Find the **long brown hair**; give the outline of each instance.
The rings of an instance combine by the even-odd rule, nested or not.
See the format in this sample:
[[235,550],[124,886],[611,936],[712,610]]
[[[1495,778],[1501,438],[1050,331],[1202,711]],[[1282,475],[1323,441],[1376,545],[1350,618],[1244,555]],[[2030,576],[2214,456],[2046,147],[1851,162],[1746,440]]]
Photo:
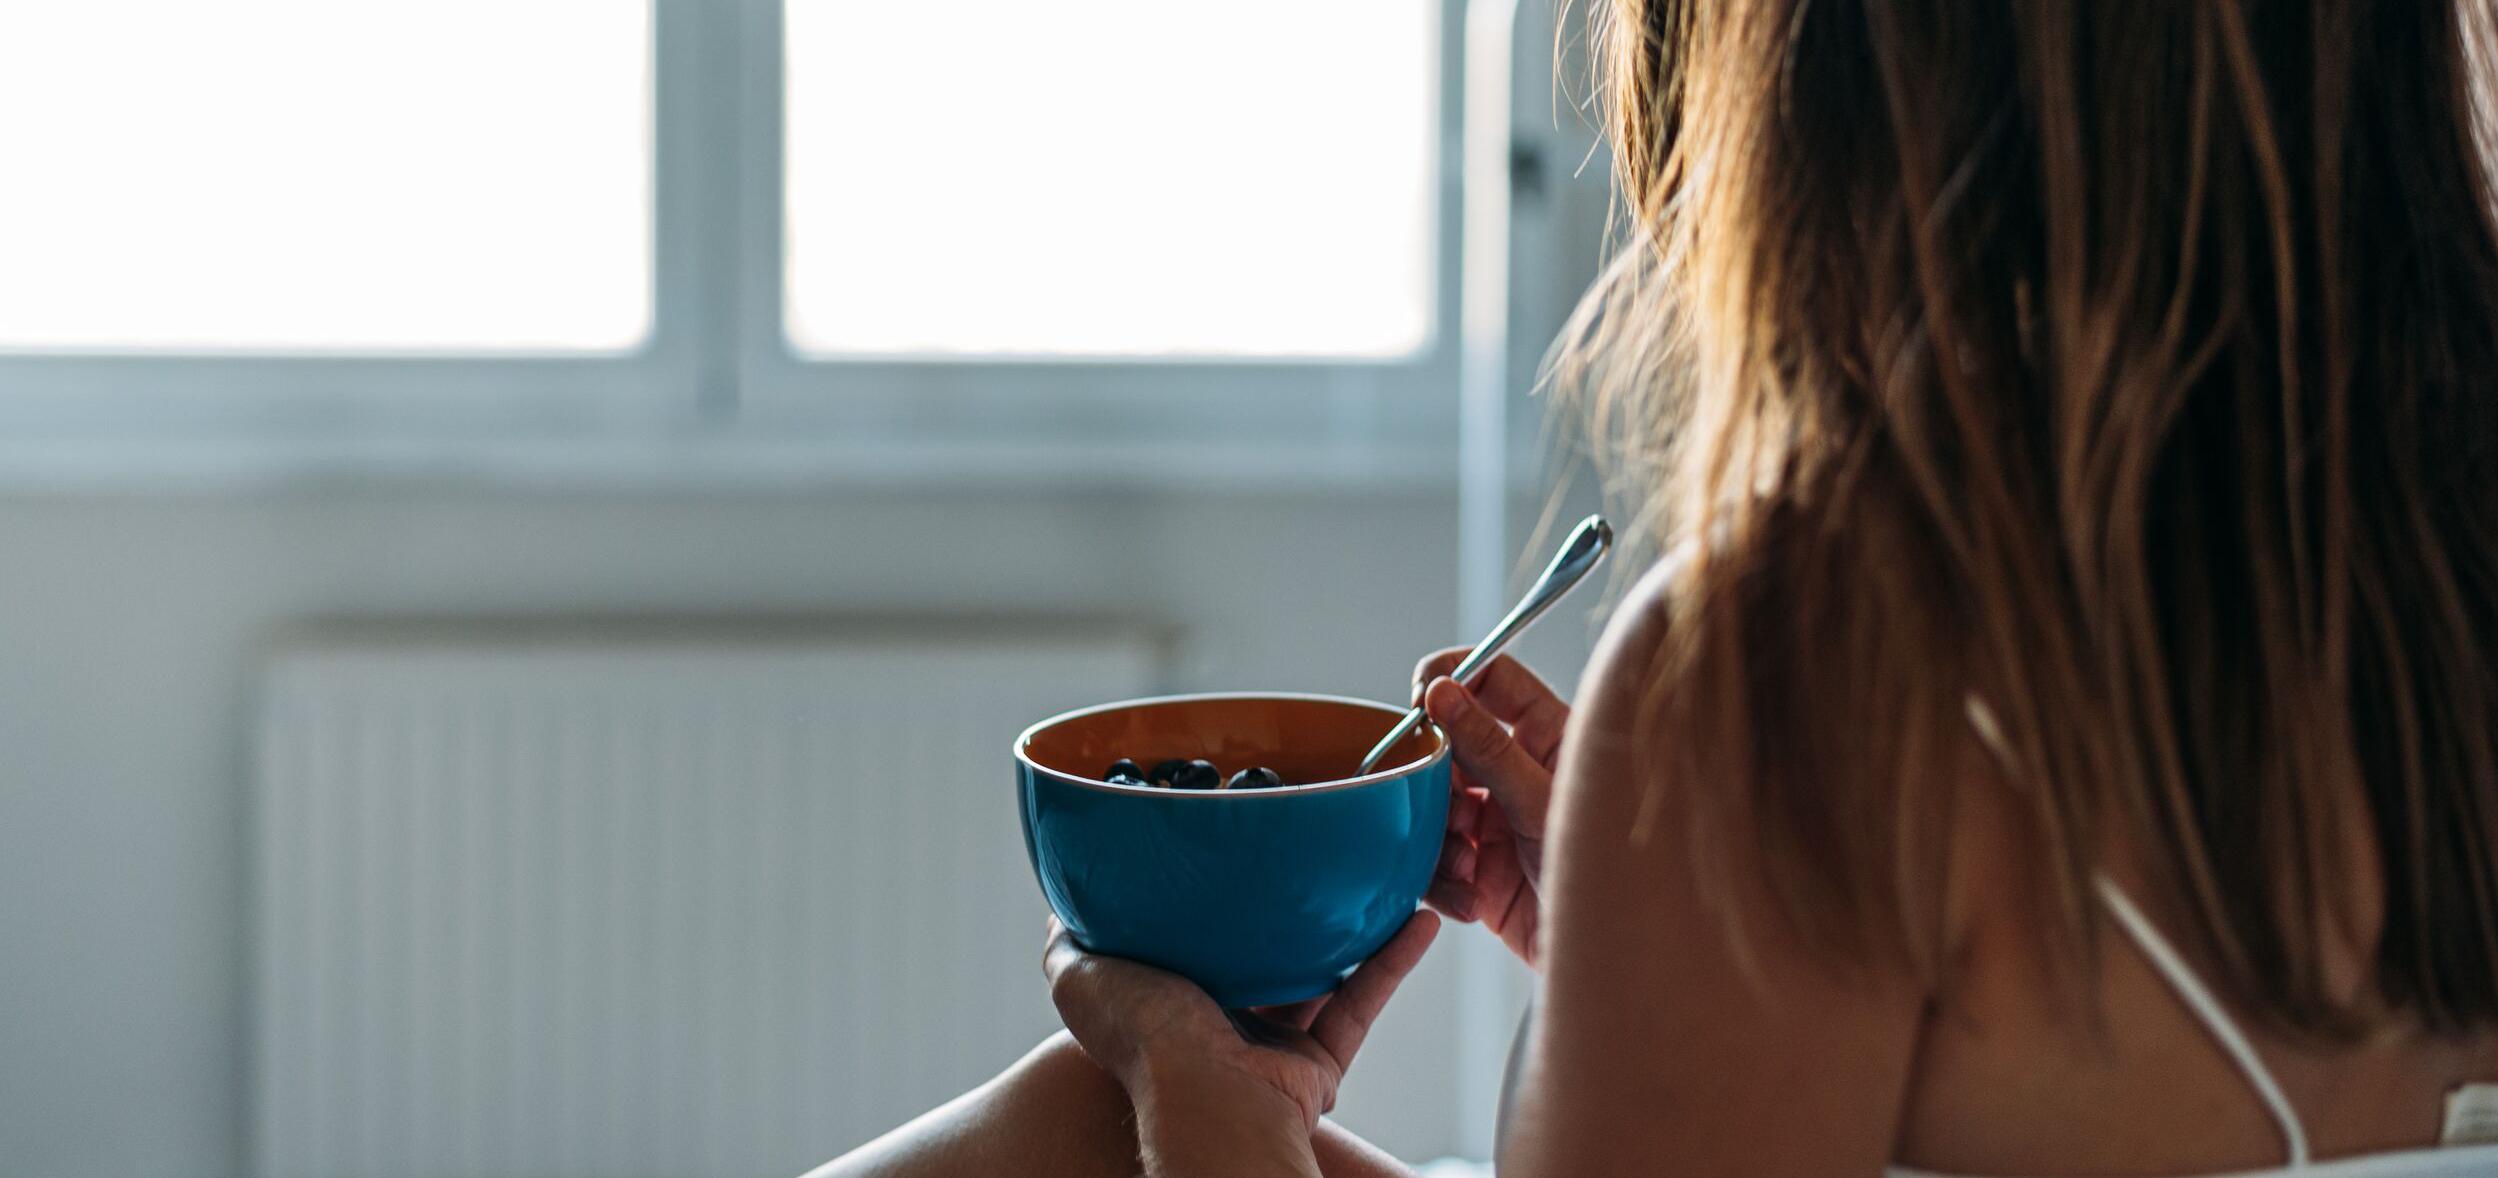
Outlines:
[[[1966,750],[1981,742],[2030,842],[2049,950],[2091,951],[2090,877],[2117,848],[2148,875],[2182,937],[2241,1008],[2277,1027],[2335,1035],[2396,1015],[2444,1031],[2498,1024],[2498,262],[2485,65],[2498,12],[2482,0],[1592,0],[1621,202],[1622,248],[1563,343],[1559,376],[1590,396],[1606,462],[1660,537],[1708,539],[1679,589],[1649,714],[1677,779],[1746,784],[1708,792],[1727,821],[1692,832],[1692,854],[1737,830],[1812,943],[1937,969]],[[2361,994],[2328,978],[2325,947],[2352,891],[2383,900],[2356,931],[2375,956]]]

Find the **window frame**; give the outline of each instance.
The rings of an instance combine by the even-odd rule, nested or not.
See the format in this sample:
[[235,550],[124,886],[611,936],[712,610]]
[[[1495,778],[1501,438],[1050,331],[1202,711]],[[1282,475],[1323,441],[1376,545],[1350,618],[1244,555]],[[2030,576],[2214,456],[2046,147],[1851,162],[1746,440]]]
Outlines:
[[1445,0],[1435,6],[1437,136],[1432,151],[1434,249],[1430,330],[1413,354],[1393,358],[1093,357],[816,357],[799,355],[786,338],[783,278],[782,3],[750,5],[745,132],[765,142],[747,147],[740,272],[742,298],[759,313],[740,317],[741,389],[750,418],[773,428],[837,429],[852,436],[897,443],[926,432],[1037,443],[1113,440],[1149,445],[1244,437],[1320,448],[1394,452],[1413,444],[1453,446],[1458,234],[1457,114],[1461,107],[1455,39],[1463,3]]
[[688,133],[700,119],[702,24],[695,6],[680,0],[651,0],[653,196],[650,330],[638,347],[613,353],[334,353],[17,351],[0,356],[0,426],[14,446],[44,441],[305,443],[326,440],[541,437],[631,430],[682,414],[683,391],[694,387],[699,342],[686,309],[704,266],[691,233],[710,211],[668,157],[699,138]]
[[82,445],[102,455],[220,447],[226,466],[267,466],[293,457],[350,474],[379,453],[431,453],[440,469],[482,470],[506,463],[544,468],[551,453],[578,467],[657,466],[662,473],[731,468],[742,450],[819,473],[854,468],[877,476],[1019,466],[1061,480],[1091,454],[1235,456],[1286,447],[1341,482],[1406,481],[1442,465],[1454,448],[1458,239],[1459,50],[1463,0],[1438,0],[1432,331],[1416,354],[1395,358],[802,357],[787,341],[783,315],[782,4],[779,0],[652,0],[653,251],[651,331],[639,349],[611,355],[350,355],[15,353],[0,355],[0,472]]

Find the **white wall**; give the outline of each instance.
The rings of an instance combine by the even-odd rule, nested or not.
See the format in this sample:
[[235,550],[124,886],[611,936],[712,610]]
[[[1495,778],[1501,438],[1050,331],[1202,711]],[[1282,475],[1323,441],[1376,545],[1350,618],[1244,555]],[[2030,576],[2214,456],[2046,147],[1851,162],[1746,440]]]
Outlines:
[[[14,497],[0,503],[0,912],[0,1174],[64,1178],[232,1174],[245,1161],[245,728],[256,651],[281,628],[308,618],[987,611],[1116,613],[1176,623],[1184,639],[1172,689],[1272,687],[1397,696],[1415,654],[1453,637],[1452,510],[1445,495],[1302,498],[808,494],[570,495],[375,489],[198,497]],[[1393,1011],[1347,1097],[1347,1119],[1402,1153],[1453,1149],[1452,1102],[1414,1098],[1414,1082],[1449,1083],[1454,954],[1445,952]]]

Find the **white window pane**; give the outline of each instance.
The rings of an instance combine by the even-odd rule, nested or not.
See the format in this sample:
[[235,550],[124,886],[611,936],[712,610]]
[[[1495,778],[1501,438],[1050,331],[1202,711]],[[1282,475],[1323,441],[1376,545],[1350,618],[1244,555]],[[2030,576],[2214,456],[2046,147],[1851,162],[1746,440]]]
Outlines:
[[1247,5],[1203,0],[787,0],[787,333],[798,350],[818,354],[899,353],[1140,354],[1375,357],[1407,354],[1427,342],[1433,309],[1437,0],[1267,0]]
[[0,0],[0,348],[79,350],[489,352],[628,350],[645,335],[651,316],[651,13],[645,0]]

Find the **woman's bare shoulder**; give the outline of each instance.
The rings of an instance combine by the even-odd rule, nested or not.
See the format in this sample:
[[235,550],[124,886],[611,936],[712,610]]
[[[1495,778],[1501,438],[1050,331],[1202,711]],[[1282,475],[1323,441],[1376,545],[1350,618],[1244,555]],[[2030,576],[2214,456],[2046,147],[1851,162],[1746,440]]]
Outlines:
[[[1692,781],[1658,751],[1679,735],[1656,730],[1656,702],[1676,687],[1673,621],[1684,567],[1669,554],[1624,595],[1589,667],[1558,774],[1546,864],[1545,987],[1504,1162],[1554,1172],[1630,1172],[1670,1155],[1693,1171],[1721,1174],[1867,1172],[1886,1161],[1923,996],[1906,978],[1822,970],[1774,919],[1765,878],[1748,861],[1741,838],[1705,837],[1696,801],[1741,783]],[[1811,1135],[1790,1132],[1799,1119],[1817,1126]]]
[[1597,642],[1583,678],[1578,698],[1583,706],[1605,711],[1635,706],[1638,695],[1654,674],[1670,633],[1674,604],[1687,581],[1698,549],[1689,543],[1673,548],[1657,559],[1622,593]]

